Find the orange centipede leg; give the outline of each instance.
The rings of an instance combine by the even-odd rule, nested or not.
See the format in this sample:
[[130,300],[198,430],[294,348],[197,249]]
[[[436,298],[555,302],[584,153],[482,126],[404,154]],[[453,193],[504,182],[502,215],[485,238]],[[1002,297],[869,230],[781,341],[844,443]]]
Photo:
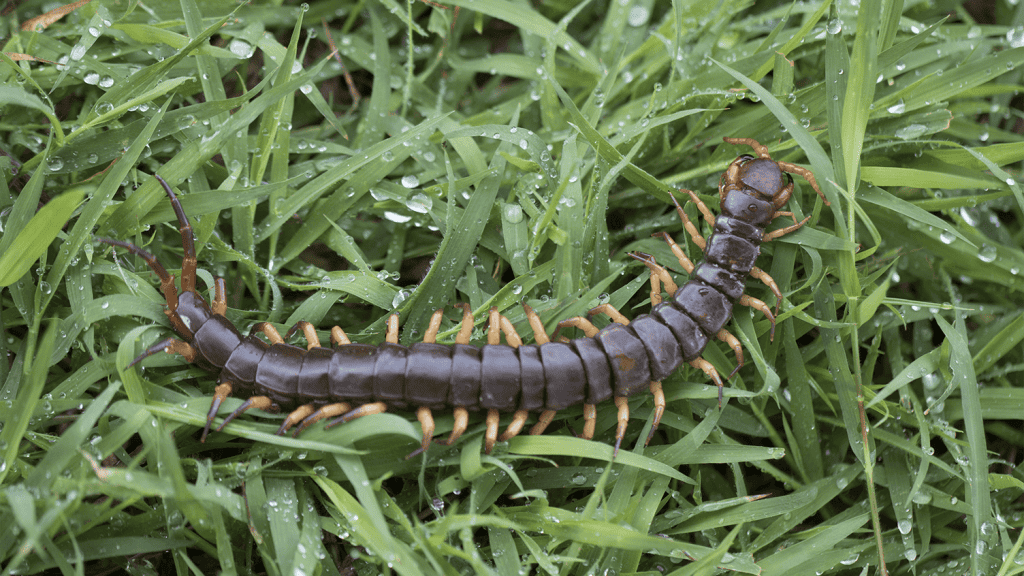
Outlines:
[[662,386],[661,381],[652,381],[650,384],[650,391],[654,398],[655,412],[650,431],[645,442],[645,447],[649,444],[659,425],[666,408],[666,400]]
[[[309,415],[304,417],[296,430],[293,434],[293,438],[297,436],[310,426],[327,418],[332,418],[346,414],[351,411],[351,406],[347,403],[342,402],[324,405]],[[286,421],[287,427],[283,425],[281,429],[277,432],[282,435],[291,425],[288,418]]]
[[417,409],[417,418],[421,425],[422,433],[423,433],[421,446],[406,456],[407,460],[427,451],[431,443],[435,429],[435,425],[430,408],[422,406]]

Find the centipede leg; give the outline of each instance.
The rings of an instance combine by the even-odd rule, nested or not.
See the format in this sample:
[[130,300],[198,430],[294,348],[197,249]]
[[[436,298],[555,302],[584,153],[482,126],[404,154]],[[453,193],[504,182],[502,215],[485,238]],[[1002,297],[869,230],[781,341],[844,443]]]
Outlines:
[[262,332],[267,337],[271,344],[279,344],[284,343],[284,339],[273,325],[267,322],[260,322],[253,325],[250,331],[250,336],[258,332]]
[[325,424],[325,430],[340,424],[346,423],[357,418],[369,415],[382,413],[386,412],[387,406],[385,402],[375,402],[362,405],[355,409],[351,410],[340,417]]
[[769,241],[776,239],[800,228],[810,220],[811,216],[808,216],[799,222],[784,228],[772,232],[765,235],[764,240]]
[[537,422],[534,425],[529,432],[530,435],[539,435],[543,433],[553,420],[557,412],[554,410],[545,410],[540,415]]
[[224,316],[227,310],[227,306],[225,290],[225,282],[223,278],[218,277],[214,279],[215,292],[215,296],[211,304],[211,308],[214,314]]
[[692,273],[695,268],[694,264],[682,250],[672,237],[666,232],[661,232],[652,236],[661,236],[666,242],[684,270],[689,274]]
[[529,412],[525,410],[519,410],[514,413],[513,419],[503,433],[499,436],[498,440],[503,442],[507,441],[516,436],[521,432],[529,416]]
[[714,366],[704,359],[699,357],[689,362],[692,367],[700,369],[718,386],[718,401],[720,407],[722,403],[724,394],[724,383]]
[[[706,244],[705,240],[691,221],[677,200],[674,195],[671,196],[677,212],[683,224],[684,228],[690,235],[693,240],[702,251],[705,249]],[[691,190],[684,190],[697,202],[698,208],[705,212],[706,217],[710,215],[710,212],[704,204],[696,196]],[[712,223],[714,220],[713,216],[710,216]]]
[[486,454],[490,454],[497,441],[500,416],[498,409],[489,409],[487,413],[485,434],[484,449]]
[[254,408],[266,411],[276,411],[277,407],[269,397],[265,396],[255,396],[247,399],[243,403],[224,419],[220,426],[216,427],[216,431],[220,431],[229,423],[237,417],[249,410]]
[[630,321],[613,306],[609,304],[601,304],[588,311],[588,316],[592,316],[604,313],[614,322],[627,325]]
[[760,310],[770,322],[770,340],[774,341],[775,325],[775,317],[764,302],[756,298],[743,294],[738,300],[739,304]]
[[744,365],[744,357],[741,345],[737,338],[729,332],[723,328],[716,335],[717,338],[722,341],[727,343],[733,350],[737,360],[737,364],[733,371],[729,375],[728,379],[731,379],[739,369]]
[[427,329],[424,335],[423,342],[428,343],[436,343],[436,338],[441,326],[443,315],[443,310],[438,309],[432,315]]
[[644,263],[650,271],[651,293],[651,297],[652,307],[662,302],[661,291],[662,284],[664,284],[666,289],[669,294],[674,294],[678,289],[678,287],[665,268],[657,263],[654,257],[650,255],[642,253],[629,253],[631,257]]
[[574,327],[582,330],[587,337],[592,337],[598,333],[599,329],[591,322],[587,319],[580,316],[577,316],[560,321],[552,338],[557,338],[559,331],[563,328]]
[[[704,202],[698,197],[694,191],[687,189],[683,189],[690,197],[692,201],[696,204],[698,209],[701,213],[706,221],[710,226],[714,227],[716,220],[715,216]],[[697,242],[696,237],[693,241]]]
[[[346,402],[328,404],[323,406],[307,416],[303,417],[292,437],[296,437],[310,426],[318,422],[328,418],[332,418],[346,414],[351,411],[351,406]],[[291,421],[291,414],[285,421],[285,422],[278,431],[278,434],[283,434],[295,423]]]
[[430,408],[421,406],[417,410],[417,418],[421,425],[422,433],[422,442],[420,447],[409,454],[404,458],[407,460],[427,451],[431,443],[435,428],[434,420]]
[[592,404],[584,404],[583,414],[584,416],[584,426],[583,431],[580,435],[581,438],[588,440],[592,439],[596,430],[596,416],[597,412],[596,405]]
[[616,457],[627,429],[629,417],[629,412],[628,399],[623,396],[615,396],[614,401],[618,411],[617,418],[616,439],[612,458]]
[[468,428],[469,413],[467,408],[459,406],[454,408],[454,422],[452,431],[448,439],[441,441],[437,441],[441,444],[449,446],[453,444],[465,433]]
[[321,344],[315,328],[312,324],[306,321],[299,321],[285,334],[284,339],[289,338],[294,333],[296,329],[300,329],[307,341],[307,350],[310,350],[321,347]]
[[508,345],[514,348],[516,348],[522,345],[522,340],[511,323],[508,318],[500,314],[496,307],[492,307],[489,312],[488,341],[488,345],[496,345],[500,343],[500,337],[499,332],[504,334]]
[[524,302],[523,307],[532,330],[534,334],[534,339],[537,344],[543,344],[548,343],[550,339],[546,331],[540,318],[532,308]]
[[387,323],[387,329],[385,339],[388,343],[396,344],[398,343],[399,315],[396,313],[389,316]]
[[178,354],[185,358],[189,363],[194,363],[198,355],[198,351],[190,344],[174,338],[168,338],[151,346],[133,360],[126,368],[130,368],[147,357],[160,352],[165,352],[171,354]]
[[666,398],[660,381],[652,381],[650,384],[650,392],[654,397],[655,413],[650,431],[645,442],[645,447],[649,444],[660,423],[662,417],[666,408]]
[[301,422],[316,412],[316,407],[312,404],[305,404],[297,408],[290,412],[275,434],[276,435],[282,435],[288,431],[293,426]]
[[821,190],[816,181],[814,174],[809,170],[800,166],[785,162],[777,162],[777,164],[782,171],[800,176],[806,180],[818,194],[826,205],[830,206],[830,204]]
[[750,271],[749,275],[759,280],[763,283],[770,289],[777,300],[777,303],[775,309],[775,315],[778,315],[783,297],[781,292],[778,286],[772,277],[758,267],[754,266]]
[[204,444],[213,422],[220,407],[223,401],[228,398],[232,391],[232,386],[229,382],[225,382],[218,385],[215,389],[215,394],[212,400],[210,408],[208,412],[206,421],[200,441]]
[[336,326],[331,329],[331,343],[337,346],[340,345],[352,344],[350,340],[345,333],[340,327]]

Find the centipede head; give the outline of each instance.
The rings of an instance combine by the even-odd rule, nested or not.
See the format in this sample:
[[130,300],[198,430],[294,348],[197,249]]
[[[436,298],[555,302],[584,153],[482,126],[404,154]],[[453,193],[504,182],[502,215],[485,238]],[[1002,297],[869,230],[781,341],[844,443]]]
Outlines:
[[739,164],[738,179],[744,187],[757,193],[758,197],[772,202],[787,186],[792,184],[792,178],[786,173],[787,183],[783,183],[783,173],[776,162],[769,159],[759,158],[753,158]]
[[[788,201],[787,191],[792,192],[792,178],[781,169],[778,163],[771,159],[765,149],[764,155],[759,157],[748,155],[743,155],[734,160],[722,176],[720,186],[720,195],[723,201],[730,192],[740,189],[760,200],[772,203],[778,210],[785,201],[780,204],[778,201],[783,194]],[[786,177],[784,184],[783,173]]]
[[806,179],[827,205],[828,201],[818,186],[813,174],[807,169],[785,162],[778,162],[772,159],[766,146],[750,138],[723,138],[729,144],[750,145],[758,156],[742,155],[732,162],[722,177],[720,184],[720,195],[723,202],[730,191],[740,189],[752,194],[760,200],[771,202],[775,210],[779,210],[788,202],[793,191],[793,180],[790,174],[796,174]]

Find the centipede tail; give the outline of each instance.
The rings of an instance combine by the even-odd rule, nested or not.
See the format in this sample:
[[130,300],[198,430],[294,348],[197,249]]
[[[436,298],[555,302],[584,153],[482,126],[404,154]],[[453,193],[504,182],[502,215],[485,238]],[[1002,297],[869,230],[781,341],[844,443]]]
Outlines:
[[[443,318],[441,309],[433,314],[422,341],[406,346],[399,343],[399,316],[389,316],[384,342],[377,345],[353,343],[339,326],[331,329],[331,346],[322,346],[315,327],[301,320],[282,338],[274,326],[260,322],[244,337],[225,316],[227,308],[223,279],[215,279],[215,296],[209,305],[195,289],[197,260],[191,224],[169,184],[156,175],[174,210],[182,239],[181,289],[175,288],[174,278],[152,254],[131,244],[112,239],[97,239],[141,257],[159,278],[171,326],[180,339],[167,338],[143,351],[131,365],[164,350],[218,372],[217,383],[201,438],[204,442],[225,400],[234,394],[247,399],[221,421],[218,430],[249,409],[288,410],[277,434],[299,433],[324,420],[328,429],[355,419],[392,410],[414,409],[422,431],[422,444],[407,457],[427,452],[434,437],[436,410],[453,410],[454,422],[450,435],[439,443],[451,445],[467,432],[470,412],[485,413],[484,450],[490,452],[497,442],[509,440],[525,430],[531,414],[539,414],[529,433],[543,434],[560,410],[583,404],[584,426],[581,436],[589,440],[595,434],[597,409],[611,399],[616,411],[615,454],[624,439],[630,414],[627,398],[644,391],[652,393],[654,408],[649,443],[667,407],[662,381],[685,363],[703,371],[717,387],[721,405],[725,381],[701,355],[712,338],[728,343],[738,359],[730,378],[745,364],[740,341],[725,328],[737,304],[755,308],[769,320],[771,338],[783,296],[773,278],[754,265],[762,244],[799,229],[805,222],[782,210],[795,189],[790,173],[803,177],[828,205],[811,172],[797,165],[772,160],[766,147],[749,138],[725,138],[726,143],[750,146],[757,156],[743,155],[732,162],[720,180],[721,215],[715,216],[693,191],[684,191],[714,230],[705,240],[674,197],[673,201],[683,226],[705,257],[695,265],[667,232],[659,233],[690,278],[682,286],[649,254],[630,254],[650,270],[652,310],[631,320],[606,303],[587,314],[559,321],[555,334],[549,337],[538,314],[523,304],[534,342],[526,345],[510,321],[493,307],[487,313],[487,343],[471,345],[474,318],[468,305],[459,303],[463,318],[453,345],[436,342]],[[765,302],[743,293],[747,275],[765,283],[777,300],[774,314]],[[793,216],[793,224],[767,234],[764,229],[778,216]],[[580,329],[585,336],[571,340],[559,337],[559,330]],[[305,347],[288,344],[285,340],[298,330],[306,340]],[[612,321],[600,329],[589,318],[605,315]],[[500,421],[503,413],[512,413],[511,423],[501,432]]]

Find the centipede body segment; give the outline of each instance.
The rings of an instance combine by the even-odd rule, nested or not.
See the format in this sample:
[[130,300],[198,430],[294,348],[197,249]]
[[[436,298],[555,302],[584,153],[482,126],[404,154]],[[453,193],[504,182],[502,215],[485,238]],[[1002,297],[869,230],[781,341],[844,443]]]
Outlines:
[[[762,243],[799,229],[809,218],[767,234],[765,229],[775,217],[793,215],[782,210],[794,190],[791,173],[805,178],[828,205],[811,172],[799,166],[772,160],[766,147],[749,138],[725,138],[729,144],[752,146],[756,156],[744,155],[733,161],[720,179],[721,214],[716,217],[691,190],[685,191],[714,231],[705,240],[673,197],[684,228],[705,256],[696,266],[667,232],[660,233],[690,279],[679,287],[665,268],[648,254],[630,254],[650,270],[652,311],[629,320],[607,303],[592,310],[590,315],[605,314],[613,321],[600,330],[586,317],[561,320],[558,329],[579,328],[586,336],[569,341],[548,335],[535,311],[524,305],[535,343],[526,345],[509,320],[492,307],[488,317],[487,344],[480,346],[469,343],[474,321],[468,305],[464,305],[460,330],[453,345],[436,343],[442,311],[435,312],[423,340],[406,347],[398,343],[398,315],[389,317],[385,341],[377,346],[352,342],[340,327],[331,328],[331,347],[322,346],[313,325],[300,321],[286,336],[300,329],[308,346],[289,345],[272,325],[260,322],[244,337],[224,315],[227,309],[223,279],[215,280],[215,297],[209,306],[195,289],[197,264],[192,227],[171,187],[157,175],[175,211],[184,249],[179,294],[173,278],[154,256],[133,244],[111,239],[98,240],[140,256],[157,275],[167,304],[166,314],[180,339],[168,338],[146,349],[131,365],[163,350],[218,371],[217,384],[201,439],[207,436],[224,400],[234,393],[248,399],[224,419],[221,428],[246,410],[280,408],[289,412],[277,433],[299,432],[323,420],[328,428],[360,417],[395,409],[414,409],[423,432],[423,443],[410,457],[428,450],[434,433],[433,410],[452,409],[455,425],[445,444],[453,444],[467,431],[470,411],[486,412],[485,450],[522,432],[533,413],[539,414],[529,434],[542,434],[559,410],[583,404],[585,439],[594,436],[597,406],[611,399],[617,410],[616,453],[625,434],[629,416],[628,397],[647,390],[654,396],[653,434],[667,406],[661,381],[685,363],[704,372],[718,387],[720,403],[725,382],[714,367],[700,356],[711,339],[718,338],[734,349],[738,369],[745,363],[739,341],[724,328],[737,304],[756,308],[770,321],[772,338],[782,294],[772,278],[754,266]],[[743,293],[748,274],[765,283],[777,298],[775,314],[764,302]],[[500,434],[500,415],[513,412],[511,424]],[[662,289],[671,296],[663,301]]]

